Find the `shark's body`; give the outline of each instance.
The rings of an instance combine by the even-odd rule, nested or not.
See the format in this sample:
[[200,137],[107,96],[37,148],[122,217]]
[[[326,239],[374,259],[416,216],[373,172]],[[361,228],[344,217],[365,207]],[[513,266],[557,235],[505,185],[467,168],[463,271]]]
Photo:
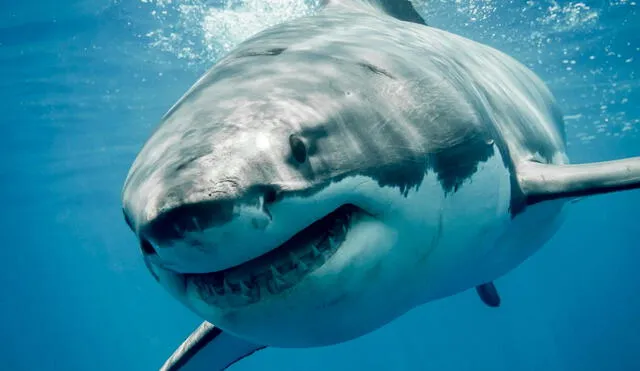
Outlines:
[[640,160],[585,165],[568,165],[562,116],[549,90],[530,70],[501,52],[447,32],[427,27],[408,1],[364,0],[333,0],[317,15],[275,26],[244,42],[201,78],[170,111],[135,161],[123,190],[124,217],[139,236],[147,265],[157,280],[179,300],[218,328],[205,322],[164,366],[169,369],[203,363],[212,369],[221,368],[265,346],[306,347],[333,344],[366,334],[418,305],[475,287],[485,303],[498,307],[500,299],[491,281],[510,271],[541,247],[558,227],[564,205],[571,197],[635,188],[640,184]]

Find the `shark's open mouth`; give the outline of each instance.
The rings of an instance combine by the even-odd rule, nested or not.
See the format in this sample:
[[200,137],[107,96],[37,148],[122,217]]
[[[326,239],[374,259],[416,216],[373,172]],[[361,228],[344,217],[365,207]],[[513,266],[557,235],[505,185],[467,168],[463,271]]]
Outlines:
[[200,274],[185,274],[184,278],[197,289],[199,296],[208,303],[223,306],[242,306],[258,301],[266,295],[279,293],[295,285],[308,274],[324,264],[339,248],[344,241],[354,218],[362,210],[353,205],[348,204],[340,207],[296,234],[280,246],[256,258],[236,266],[216,272]]

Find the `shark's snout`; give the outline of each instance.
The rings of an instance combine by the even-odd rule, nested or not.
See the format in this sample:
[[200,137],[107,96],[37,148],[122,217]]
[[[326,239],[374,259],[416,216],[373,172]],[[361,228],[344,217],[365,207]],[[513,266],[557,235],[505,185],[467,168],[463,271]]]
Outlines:
[[137,205],[148,205],[149,209],[141,208],[133,208],[125,209],[125,219],[138,236],[142,253],[154,262],[176,272],[188,273],[211,272],[241,263],[254,255],[253,247],[261,247],[273,218],[269,209],[277,198],[275,187],[255,186],[249,189],[237,190],[233,193],[212,191],[204,194],[202,200],[180,202],[165,196],[161,199],[137,203]]
[[265,227],[270,217],[268,206],[275,202],[277,195],[276,187],[262,186],[254,186],[246,190],[236,189],[231,192],[227,190],[223,191],[218,187],[211,187],[207,189],[172,189],[161,194],[149,195],[138,195],[145,200],[136,204],[144,206],[140,208],[132,207],[125,211],[125,218],[130,227],[139,234],[156,245],[167,246],[184,239],[187,234],[200,233],[213,228],[220,227],[238,218],[244,218],[255,228],[260,229]]
[[232,200],[217,200],[215,201],[208,201],[192,204],[187,204],[181,205],[161,214],[156,218],[152,220],[143,227],[140,233],[154,243],[161,246],[170,245],[176,241],[184,238],[186,234],[193,233],[200,233],[210,228],[222,225],[231,221],[234,215],[234,209],[236,202]]

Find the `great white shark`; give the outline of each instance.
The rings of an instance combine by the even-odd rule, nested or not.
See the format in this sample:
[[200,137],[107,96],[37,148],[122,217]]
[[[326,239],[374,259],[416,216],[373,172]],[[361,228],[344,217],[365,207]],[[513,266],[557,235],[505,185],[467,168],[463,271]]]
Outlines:
[[560,226],[566,205],[575,198],[640,187],[640,157],[580,165],[569,163],[562,114],[550,91],[532,71],[496,49],[427,25],[408,0],[326,0],[316,14],[276,25],[248,39],[214,65],[166,114],[133,163],[124,185],[122,198],[125,220],[138,237],[146,265],[157,281],[177,299],[205,320],[166,362],[162,369],[220,370],[263,347],[313,347],[339,343],[367,334],[419,305],[474,288],[487,305],[498,306],[501,299],[492,281],[512,270],[539,249]]

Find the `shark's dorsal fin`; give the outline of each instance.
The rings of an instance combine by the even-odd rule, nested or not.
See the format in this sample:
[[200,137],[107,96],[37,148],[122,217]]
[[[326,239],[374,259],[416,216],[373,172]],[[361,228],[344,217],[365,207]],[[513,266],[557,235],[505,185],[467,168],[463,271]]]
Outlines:
[[259,350],[264,348],[264,346],[254,344],[223,332],[222,330],[207,322],[203,322],[182,344],[165,363],[160,370],[163,371],[174,371],[178,370],[185,371],[219,371],[224,370],[236,362],[250,355]]
[[324,5],[328,7],[337,5],[348,6],[362,6],[381,11],[391,16],[404,21],[425,25],[426,23],[421,15],[418,13],[410,0],[324,0]]
[[526,205],[532,205],[544,201],[566,198],[576,198],[625,190],[640,189],[640,156],[625,159],[592,163],[569,165],[557,165],[528,162],[521,164],[517,167],[518,182],[526,200]]

